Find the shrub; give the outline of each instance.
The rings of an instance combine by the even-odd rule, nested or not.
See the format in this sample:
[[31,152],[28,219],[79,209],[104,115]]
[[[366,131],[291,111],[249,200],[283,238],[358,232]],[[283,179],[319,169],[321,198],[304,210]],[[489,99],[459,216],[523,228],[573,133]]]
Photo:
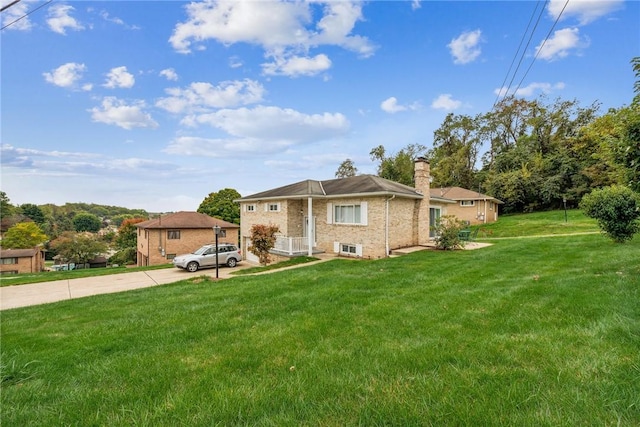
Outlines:
[[580,204],[580,207],[586,215],[597,220],[599,226],[604,234],[618,243],[622,243],[633,238],[634,234],[638,232],[640,228],[637,220],[640,216],[640,196],[627,187],[621,186],[612,186],[596,190],[584,196]]
[[435,227],[434,228],[436,236],[435,238],[436,248],[444,250],[449,250],[460,249],[464,247],[464,241],[460,240],[459,232],[466,227],[464,222],[451,215],[447,215],[439,218]]
[[274,247],[276,239],[276,235],[279,231],[279,226],[271,224],[269,225],[255,224],[250,230],[252,245],[248,247],[249,251],[258,257],[261,265],[267,265],[270,261],[269,251]]

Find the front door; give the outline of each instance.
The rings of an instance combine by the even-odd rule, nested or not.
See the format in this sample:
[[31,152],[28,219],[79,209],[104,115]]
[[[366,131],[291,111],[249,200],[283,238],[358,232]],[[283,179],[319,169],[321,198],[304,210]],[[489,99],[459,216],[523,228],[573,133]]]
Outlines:
[[436,234],[435,229],[436,226],[441,215],[441,209],[438,207],[430,207],[429,218],[429,227],[430,225],[429,231],[430,229],[429,234],[430,238],[434,238]]

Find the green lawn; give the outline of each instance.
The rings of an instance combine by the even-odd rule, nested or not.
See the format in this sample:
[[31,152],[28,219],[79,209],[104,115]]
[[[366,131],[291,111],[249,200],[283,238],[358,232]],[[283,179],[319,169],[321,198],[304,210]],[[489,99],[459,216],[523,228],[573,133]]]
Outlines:
[[479,226],[478,238],[495,238],[552,235],[599,232],[598,224],[594,219],[586,217],[581,210],[567,210],[565,219],[565,212],[562,210],[539,212],[524,214],[519,214],[501,215],[496,223]]
[[99,296],[1,312],[2,364],[1,420],[3,425],[220,426],[423,426],[578,426],[640,426],[640,238],[619,246],[598,234],[563,237],[495,240],[491,247],[472,251],[425,251],[377,261],[337,260],[259,276],[240,276],[217,282],[203,278],[129,292]]

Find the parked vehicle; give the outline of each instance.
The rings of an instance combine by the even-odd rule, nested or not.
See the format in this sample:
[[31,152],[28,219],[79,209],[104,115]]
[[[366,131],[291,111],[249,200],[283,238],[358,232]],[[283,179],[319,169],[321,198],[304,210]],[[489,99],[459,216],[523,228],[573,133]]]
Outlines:
[[[215,244],[209,244],[203,246],[197,250],[190,254],[185,254],[177,256],[173,259],[173,266],[193,272],[201,268],[207,268],[216,267],[216,248]],[[237,246],[228,243],[218,244],[218,265],[226,265],[230,267],[235,267],[242,259],[241,253]]]

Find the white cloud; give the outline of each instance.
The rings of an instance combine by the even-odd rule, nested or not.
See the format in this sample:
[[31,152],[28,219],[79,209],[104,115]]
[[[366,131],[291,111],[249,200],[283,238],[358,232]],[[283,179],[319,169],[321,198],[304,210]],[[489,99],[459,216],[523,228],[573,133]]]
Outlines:
[[169,68],[167,69],[161,70],[159,74],[164,77],[168,80],[172,81],[176,81],[178,80],[178,76],[174,69],[173,68]]
[[[520,97],[531,97],[536,96],[537,92],[541,92],[545,94],[550,94],[554,92],[559,91],[565,88],[565,84],[562,82],[554,83],[556,84],[537,82],[533,82],[527,86],[518,89],[514,94],[515,96]],[[500,97],[504,97],[508,88],[504,87],[494,90],[495,94]]]
[[[28,16],[29,10],[31,6],[27,1],[22,1],[22,2],[15,4],[3,11],[0,17],[2,21],[2,27],[7,27],[3,30],[28,31],[32,29],[33,25]],[[5,2],[3,0],[2,5],[6,6]]]
[[214,108],[225,108],[252,104],[262,101],[265,93],[265,89],[259,82],[248,79],[240,81],[228,81],[222,82],[216,86],[209,83],[201,82],[194,82],[185,89],[177,88],[172,88],[166,89],[166,93],[172,96],[166,98],[162,98],[156,102],[156,106],[173,113],[180,113],[196,111],[204,111]]
[[[88,69],[84,64],[69,62],[49,72],[42,73],[46,81],[59,87],[72,88],[76,88],[78,83],[82,78],[84,72]],[[91,90],[92,85],[86,84],[81,87],[82,90]]]
[[398,101],[396,97],[390,97],[382,102],[379,107],[384,111],[391,114],[396,114],[394,113],[410,110],[416,110],[419,108],[419,104],[415,103],[407,105],[398,104]]
[[349,129],[349,123],[345,116],[339,113],[328,113],[307,115],[294,110],[270,106],[258,106],[254,108],[227,109],[219,110],[213,113],[198,115],[186,119],[194,124],[206,124],[222,130],[235,137],[262,139],[266,141],[279,141],[284,140],[296,143],[317,141],[343,134]]
[[457,100],[453,99],[451,94],[442,94],[432,101],[431,107],[435,109],[441,109],[449,111],[457,109],[462,106],[462,102]]
[[413,10],[417,10],[417,9],[421,8],[421,1],[423,0],[412,0],[411,6]]
[[481,38],[482,34],[480,29],[473,31],[464,32],[459,36],[451,40],[451,41],[447,46],[450,50],[450,52],[454,59],[454,64],[464,64],[472,62],[480,56],[481,52],[479,45],[482,40]]
[[574,16],[578,19],[580,25],[585,25],[596,20],[601,17],[617,10],[623,7],[624,0],[572,0],[568,2],[565,0],[550,0],[547,11],[551,18],[554,20],[562,13],[561,20]]
[[308,57],[299,57],[299,56],[287,58],[276,58],[275,62],[262,64],[264,73],[267,75],[285,75],[293,77],[300,76],[312,76],[327,70],[331,67],[331,61],[325,54],[319,54],[312,58]]
[[[355,52],[364,58],[372,55],[375,48],[366,37],[351,34],[357,21],[362,19],[361,2],[339,2],[313,3],[314,7],[322,3],[322,17],[314,26],[311,6],[309,2],[225,0],[215,2],[190,3],[186,8],[188,18],[186,22],[177,24],[169,41],[175,50],[182,53],[188,53],[195,49],[204,48],[203,42],[213,40],[226,45],[237,43],[247,43],[263,46],[266,58],[275,58],[270,71],[278,70],[277,74],[283,74],[289,68],[277,66],[279,62],[288,64],[291,58],[304,57],[310,49],[324,45],[338,46]],[[328,57],[316,55],[311,64],[307,63],[307,71],[302,75],[309,75],[308,70],[329,65]],[[296,75],[300,75],[300,63],[290,69]]]
[[70,5],[62,4],[53,4],[48,10],[47,24],[51,30],[57,33],[65,35],[67,29],[78,31],[83,30],[84,26],[82,25],[74,18],[70,14],[76,9]]
[[128,106],[125,102],[114,97],[105,97],[102,102],[101,108],[95,107],[89,110],[91,113],[93,121],[117,126],[129,130],[135,128],[158,128],[158,123],[153,120],[150,114],[144,112],[145,103],[140,101]]
[[544,42],[541,42],[536,48],[538,58],[551,61],[568,56],[572,49],[584,48],[589,45],[589,40],[585,38],[581,39],[578,28],[566,28],[554,32],[552,36]]
[[111,69],[107,76],[107,79],[103,86],[109,88],[129,88],[133,87],[135,83],[135,79],[133,75],[127,71],[126,66],[122,66]]
[[236,156],[239,152],[246,156],[253,156],[257,157],[286,151],[297,145],[317,142],[338,137],[348,132],[350,125],[346,117],[339,113],[306,114],[290,109],[284,109],[276,107],[259,106],[254,108],[226,109],[207,114],[189,116],[184,122],[194,125],[205,124],[225,132],[229,137],[217,138],[207,138],[188,136],[182,136],[175,139],[164,151],[168,153],[195,156],[222,157]]

